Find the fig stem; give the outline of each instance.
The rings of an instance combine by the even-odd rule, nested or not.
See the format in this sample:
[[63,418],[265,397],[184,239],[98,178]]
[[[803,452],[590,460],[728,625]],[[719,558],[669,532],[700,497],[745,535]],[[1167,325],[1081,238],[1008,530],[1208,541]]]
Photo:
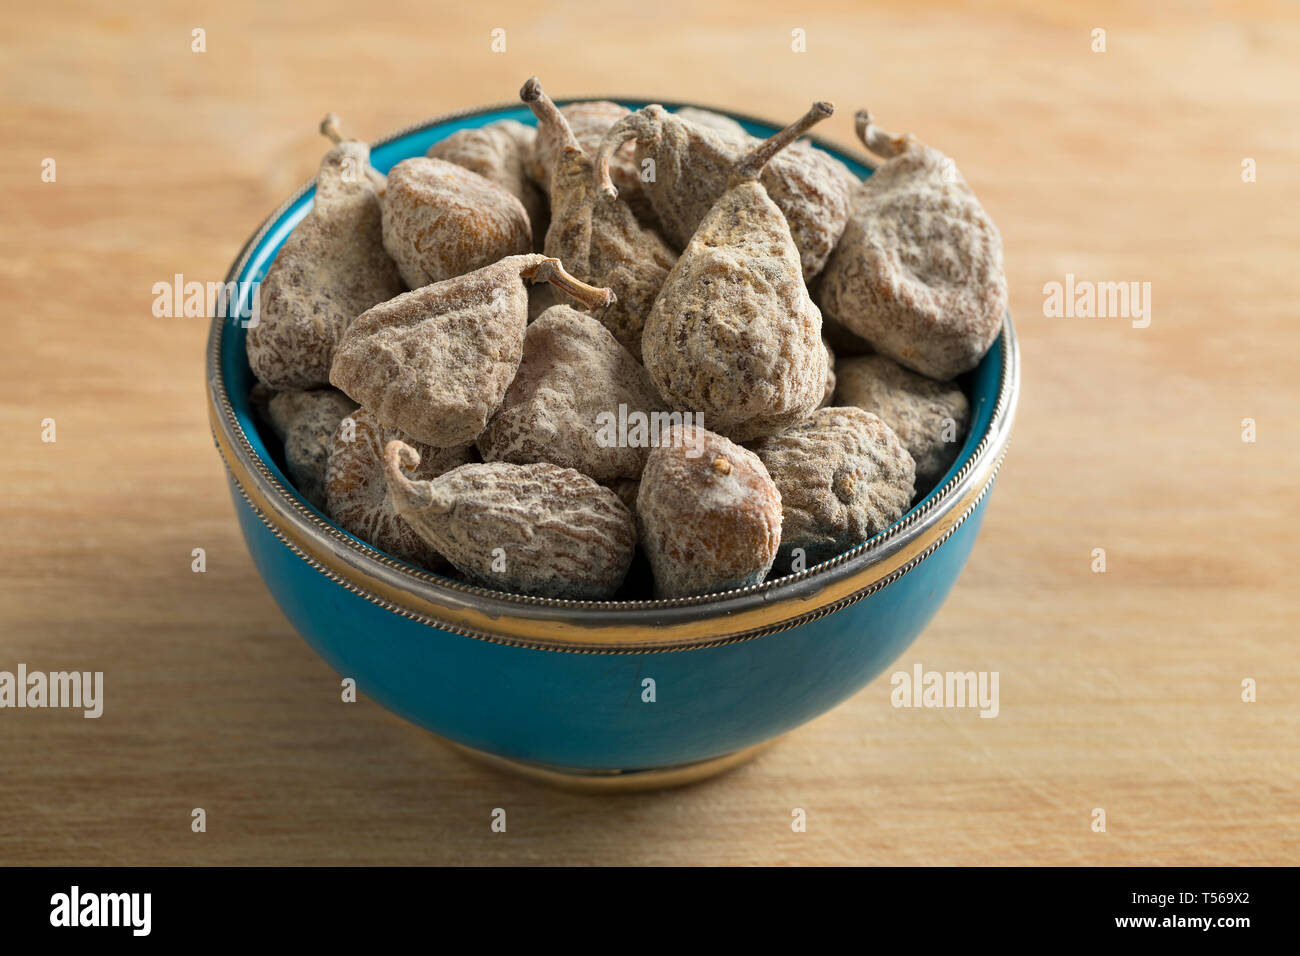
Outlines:
[[610,164],[613,154],[631,139],[652,139],[652,132],[646,125],[652,121],[647,112],[650,106],[622,117],[606,131],[594,158],[594,180],[598,193],[610,199],[616,199],[619,194],[611,179]]
[[521,100],[529,107],[538,120],[539,129],[546,129],[555,135],[562,147],[573,147],[581,150],[581,146],[575,136],[567,119],[542,88],[538,77],[532,76],[522,87],[520,93]]
[[610,161],[614,152],[621,148],[625,142],[633,138],[632,134],[628,134],[619,139],[615,139],[609,135],[619,124],[615,124],[602,140],[597,152],[594,165],[594,174],[599,193],[610,199],[618,199],[618,188],[613,185],[610,173]]
[[760,176],[765,166],[777,153],[796,140],[815,125],[833,114],[834,110],[833,104],[825,101],[817,101],[801,118],[760,143],[743,156],[737,164],[732,177],[733,181],[755,180]]
[[340,119],[336,113],[330,112],[322,120],[319,128],[321,133],[330,139],[333,143],[338,144],[343,141]]
[[403,468],[415,468],[420,462],[420,456],[415,450],[400,440],[393,439],[385,446],[384,457],[384,467],[385,477],[395,508],[399,511],[425,509],[433,505],[432,495],[427,488],[411,480]]
[[875,124],[872,115],[868,109],[864,108],[857,111],[855,115],[855,127],[858,137],[869,151],[884,158],[894,158],[906,149],[907,138],[893,135],[888,133]]
[[558,258],[544,257],[541,261],[524,269],[520,274],[534,284],[548,282],[594,312],[607,308],[618,300],[612,289],[594,287],[578,279],[566,271]]
[[[337,145],[345,141],[339,116],[333,112],[329,112],[322,120],[319,127],[320,132]],[[378,171],[367,160],[366,173],[377,193],[382,197],[386,190],[387,181],[386,176]]]

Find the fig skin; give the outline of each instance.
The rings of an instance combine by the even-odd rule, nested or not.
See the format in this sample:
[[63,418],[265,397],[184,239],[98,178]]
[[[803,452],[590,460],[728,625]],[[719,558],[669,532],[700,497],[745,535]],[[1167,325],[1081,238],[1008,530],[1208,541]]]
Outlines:
[[643,324],[677,258],[677,254],[654,229],[644,226],[622,196],[611,198],[597,188],[591,154],[585,150],[564,115],[547,96],[535,76],[525,83],[519,95],[538,117],[540,134],[561,145],[554,162],[550,187],[552,219],[545,238],[545,254],[562,260],[576,276],[594,285],[614,287],[618,292],[618,302],[602,312],[599,318],[636,360],[641,361]]
[[[653,171],[653,178],[641,183],[666,239],[679,248],[684,247],[728,186],[734,166],[758,141],[712,125],[703,125],[654,103],[619,120],[605,134],[595,158],[600,169],[630,141],[635,142],[634,167]],[[844,230],[850,212],[853,186],[856,182],[845,166],[827,153],[808,144],[796,144],[773,159],[761,176],[763,185],[787,222],[799,253],[803,277],[808,281],[821,272]],[[606,188],[621,192],[621,187],[611,182]]]
[[[256,323],[249,323],[245,343],[251,368],[259,381],[276,390],[306,390],[328,385],[333,352],[352,321],[365,310],[405,290],[398,268],[383,247],[381,202],[375,182],[368,176],[370,151],[365,143],[340,138],[321,160],[313,207],[287,238],[259,286],[259,310]],[[334,133],[334,125],[321,127]]]
[[760,181],[763,171],[801,133],[834,112],[830,103],[816,103],[802,118],[756,146],[736,162],[729,186],[705,216],[666,279],[645,324],[641,349],[645,364],[664,399],[677,411],[701,413],[708,427],[739,442],[781,430],[818,407],[825,394],[828,358],[821,334],[821,316],[805,285],[798,251],[785,218]]
[[519,368],[527,324],[528,296],[523,281],[548,282],[595,310],[607,307],[615,298],[609,289],[596,289],[573,278],[557,260],[536,254],[509,257],[476,271],[414,290],[374,307],[355,320],[336,352],[330,378],[334,385],[371,411],[381,423],[401,429],[413,438],[438,448],[470,444],[479,436],[504,397]]
[[761,459],[780,493],[783,511],[781,548],[776,560],[776,573],[787,574],[796,569],[794,549],[803,550],[803,567],[810,567],[863,543],[896,522],[910,507],[914,490],[915,465],[899,438],[880,418],[857,407],[823,407],[786,430],[755,443],[752,450]]
[[858,134],[868,148],[887,159],[858,188],[847,226],[817,285],[818,300],[825,313],[880,352],[907,368],[938,381],[948,381],[976,366],[999,334],[1008,303],[1001,237],[996,227],[950,159],[911,136],[897,137],[881,131],[864,109],[857,115]]
[[357,409],[357,404],[339,391],[332,389],[318,389],[307,391],[289,391],[274,393],[266,404],[266,416],[274,432],[284,443],[286,469],[294,485],[306,500],[319,509],[324,509],[326,473],[331,440],[341,420]]
[[456,467],[477,460],[472,446],[437,449],[415,441],[398,429],[382,425],[363,407],[340,421],[331,438],[326,473],[326,514],[347,531],[394,557],[435,572],[444,572],[449,567],[442,555],[419,536],[393,507],[384,475],[383,453],[388,441],[400,440],[416,448],[421,461],[412,474],[413,479],[432,479]]
[[597,319],[562,304],[549,309],[527,328],[520,367],[496,413],[476,441],[485,461],[507,461],[521,464],[544,461],[576,469],[605,485],[620,479],[638,479],[650,448],[609,442],[601,423],[602,416],[619,417],[619,407],[648,416],[664,406],[647,372]]
[[480,269],[508,256],[531,252],[533,241],[529,216],[519,199],[485,177],[455,164],[437,158],[417,157],[401,161],[389,171],[383,199],[383,243],[409,288],[416,289]]
[[758,456],[720,435],[695,426],[676,425],[669,429],[648,458],[637,495],[637,512],[640,541],[652,567],[657,598],[680,598],[741,588],[762,583],[775,560],[782,533],[781,494]]
[[536,138],[537,130],[513,120],[501,120],[483,127],[458,130],[429,148],[425,156],[451,162],[479,175],[501,187],[519,200],[526,211],[535,248],[539,244],[546,231],[549,216],[546,195],[528,176],[527,166]]
[[970,404],[960,387],[951,382],[938,382],[906,369],[884,356],[877,355],[849,359],[840,364],[835,403],[842,406],[856,406],[879,416],[898,436],[916,463],[916,489],[923,494],[933,487],[955,461],[969,426]]
[[[589,155],[594,156],[604,135],[611,126],[631,112],[628,108],[609,101],[577,101],[559,108],[571,130],[578,145]],[[611,159],[611,174],[621,197],[647,226],[656,226],[657,222],[652,205],[642,186],[632,144],[627,143]],[[532,151],[526,162],[527,171],[535,184],[549,196],[555,168],[565,145],[565,139],[556,130],[539,127]]]
[[385,471],[394,507],[428,544],[446,557],[454,567],[477,584],[518,594],[573,600],[598,600],[610,598],[622,584],[636,549],[635,521],[616,493],[574,470],[547,463],[520,465],[502,462],[463,465],[429,481],[410,481],[405,469],[419,466],[419,456],[410,446],[395,440],[385,450]]

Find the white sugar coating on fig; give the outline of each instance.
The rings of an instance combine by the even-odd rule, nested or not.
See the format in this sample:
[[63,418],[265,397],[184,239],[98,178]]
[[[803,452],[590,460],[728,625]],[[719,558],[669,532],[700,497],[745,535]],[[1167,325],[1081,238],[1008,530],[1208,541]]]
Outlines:
[[563,305],[552,307],[527,328],[520,367],[501,404],[476,443],[485,461],[506,461],[521,464],[544,461],[575,469],[602,483],[640,476],[649,448],[628,442],[618,432],[619,420],[647,418],[663,404],[647,372],[596,318]]
[[283,441],[286,466],[289,478],[307,501],[317,508],[324,509],[326,470],[332,437],[340,421],[357,408],[357,404],[339,391],[329,388],[306,391],[286,391],[273,394],[266,405],[267,418],[277,436]]
[[775,560],[782,533],[781,496],[761,460],[753,453],[712,432],[694,426],[676,425],[669,429],[649,455],[637,495],[637,514],[641,544],[654,572],[656,597],[679,598],[746,587],[762,582]]
[[841,406],[856,406],[877,415],[896,433],[915,461],[917,490],[923,492],[933,487],[955,461],[969,426],[971,408],[967,397],[954,382],[938,382],[904,368],[883,355],[850,358],[840,364],[835,402]]
[[821,272],[842,235],[850,213],[852,192],[856,179],[847,167],[828,153],[805,142],[796,142],[778,158],[783,160],[775,171],[768,170],[763,179],[770,197],[786,218],[799,251],[805,280],[810,280]]
[[520,200],[497,184],[472,171],[440,159],[417,157],[399,162],[389,173],[383,199],[383,244],[412,290],[476,270],[506,257],[531,251],[532,235],[528,215]]
[[522,595],[577,600],[601,600],[612,596],[622,584],[636,549],[635,521],[616,493],[574,470],[547,463],[521,465],[499,462],[463,465],[431,481],[411,481],[404,470],[418,462],[418,454],[400,441],[388,445],[385,471],[394,505],[412,527],[467,577],[484,586]]
[[594,178],[594,163],[561,112],[542,89],[536,76],[524,83],[520,96],[538,118],[540,133],[561,146],[554,164],[550,189],[552,218],[544,246],[547,255],[561,259],[575,276],[594,285],[614,287],[619,301],[601,313],[600,320],[639,362],[644,321],[678,255],[654,229],[644,226],[623,198],[610,198],[598,190]]
[[748,139],[750,135],[743,125],[726,115],[698,107],[684,106],[673,111],[674,116],[738,139]]
[[461,129],[435,144],[425,153],[428,157],[448,161],[469,170],[500,186],[520,200],[527,214],[535,244],[544,236],[548,215],[545,193],[528,177],[527,162],[532,152],[536,135],[535,129],[513,120],[501,120],[482,127]]
[[674,409],[703,414],[707,425],[741,442],[780,429],[816,408],[824,393],[827,361],[820,334],[820,313],[807,294],[784,219],[755,183],[734,199],[749,208],[740,218],[728,206],[705,220],[670,274],[645,323],[641,356],[657,387]]
[[[635,142],[634,166],[654,170],[654,178],[641,184],[668,241],[683,248],[728,185],[734,166],[759,140],[722,128],[718,122],[707,126],[690,120],[690,113],[670,113],[657,103],[630,114],[608,129],[596,158],[598,173],[614,150],[623,150],[629,140]],[[854,178],[844,165],[829,154],[806,143],[796,143],[772,159],[762,174],[762,184],[785,218],[799,253],[804,279],[811,279],[822,270],[848,220]],[[617,183],[605,183],[607,189],[617,190]]]
[[442,448],[472,443],[497,408],[519,366],[526,324],[527,295],[520,275],[527,257],[511,257],[491,266],[400,295],[359,316],[337,349],[330,380],[338,387],[371,411],[381,423],[401,429],[421,442]]
[[914,492],[914,463],[898,436],[878,417],[857,407],[823,407],[790,428],[754,443],[753,448],[780,491],[783,515],[781,548],[772,573],[782,575],[810,567],[861,544],[896,522],[909,508]]
[[829,104],[817,104],[803,118],[739,159],[733,181],[701,223],[670,273],[645,323],[642,345],[644,363],[661,394],[674,409],[702,414],[709,428],[742,442],[782,429],[817,407],[825,392],[827,353],[821,337],[820,312],[810,298],[802,276],[799,255],[784,217],[757,178],[766,163],[804,129],[831,114]]
[[520,365],[527,322],[528,296],[522,281],[547,281],[593,308],[602,308],[614,298],[610,290],[592,288],[568,275],[556,260],[535,254],[509,257],[487,267],[409,292],[367,311],[353,322],[336,352],[330,381],[372,412],[378,420],[434,447],[451,447],[474,442],[500,404]]
[[858,130],[866,146],[887,159],[859,188],[847,227],[820,280],[819,300],[825,311],[875,348],[906,367],[944,382],[975,367],[998,335],[1008,303],[1001,239],[998,230],[949,158],[911,137],[894,137],[878,129],[865,111],[859,113]]
[[441,571],[447,567],[446,561],[398,513],[391,501],[384,473],[383,451],[389,441],[403,441],[417,450],[421,460],[410,476],[416,480],[430,479],[475,459],[473,446],[436,449],[418,442],[399,430],[380,424],[369,410],[361,408],[342,420],[331,437],[326,474],[326,514],[345,530],[390,555],[433,571]]
[[246,350],[254,376],[274,389],[301,390],[326,385],[334,349],[350,322],[364,310],[405,290],[396,265],[383,248],[380,202],[374,184],[367,176],[369,148],[357,140],[342,140],[328,151],[320,164],[313,207],[285,241],[260,284],[258,320],[247,328]]

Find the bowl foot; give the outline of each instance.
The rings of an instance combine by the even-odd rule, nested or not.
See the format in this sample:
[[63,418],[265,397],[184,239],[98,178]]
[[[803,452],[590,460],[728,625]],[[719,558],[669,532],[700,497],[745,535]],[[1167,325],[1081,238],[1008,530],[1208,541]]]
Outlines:
[[586,793],[608,793],[656,790],[690,785],[727,772],[750,760],[774,741],[768,741],[721,756],[687,764],[633,771],[573,769],[514,760],[458,744],[443,738],[438,739],[468,759],[503,773],[526,778],[562,790]]

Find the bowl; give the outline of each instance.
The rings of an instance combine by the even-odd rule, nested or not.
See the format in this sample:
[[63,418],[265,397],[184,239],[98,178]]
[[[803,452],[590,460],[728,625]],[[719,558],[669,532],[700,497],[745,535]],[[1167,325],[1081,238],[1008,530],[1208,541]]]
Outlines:
[[[257,570],[290,623],[328,664],[382,706],[483,760],[551,783],[585,789],[639,789],[691,782],[736,765],[764,744],[827,711],[871,682],[912,643],[942,604],[971,553],[1008,442],[1018,393],[1018,351],[1010,316],[982,364],[962,379],[972,405],[971,425],[960,454],[947,475],[894,526],[833,560],[763,584],[711,596],[664,601],[580,602],[518,596],[474,587],[407,565],[343,531],[300,497],[286,477],[248,398],[254,380],[245,355],[243,321],[215,315],[206,356],[209,409],[214,440],[226,467],[238,521]],[[373,145],[372,162],[382,172],[457,130],[509,118],[532,124],[532,113],[516,103],[457,112],[400,131]],[[244,247],[227,277],[246,297],[313,200],[310,182],[265,221]],[[755,135],[769,136],[780,124],[728,112]],[[870,172],[866,161],[811,138],[862,176]],[[620,100],[633,109],[655,101]]]

